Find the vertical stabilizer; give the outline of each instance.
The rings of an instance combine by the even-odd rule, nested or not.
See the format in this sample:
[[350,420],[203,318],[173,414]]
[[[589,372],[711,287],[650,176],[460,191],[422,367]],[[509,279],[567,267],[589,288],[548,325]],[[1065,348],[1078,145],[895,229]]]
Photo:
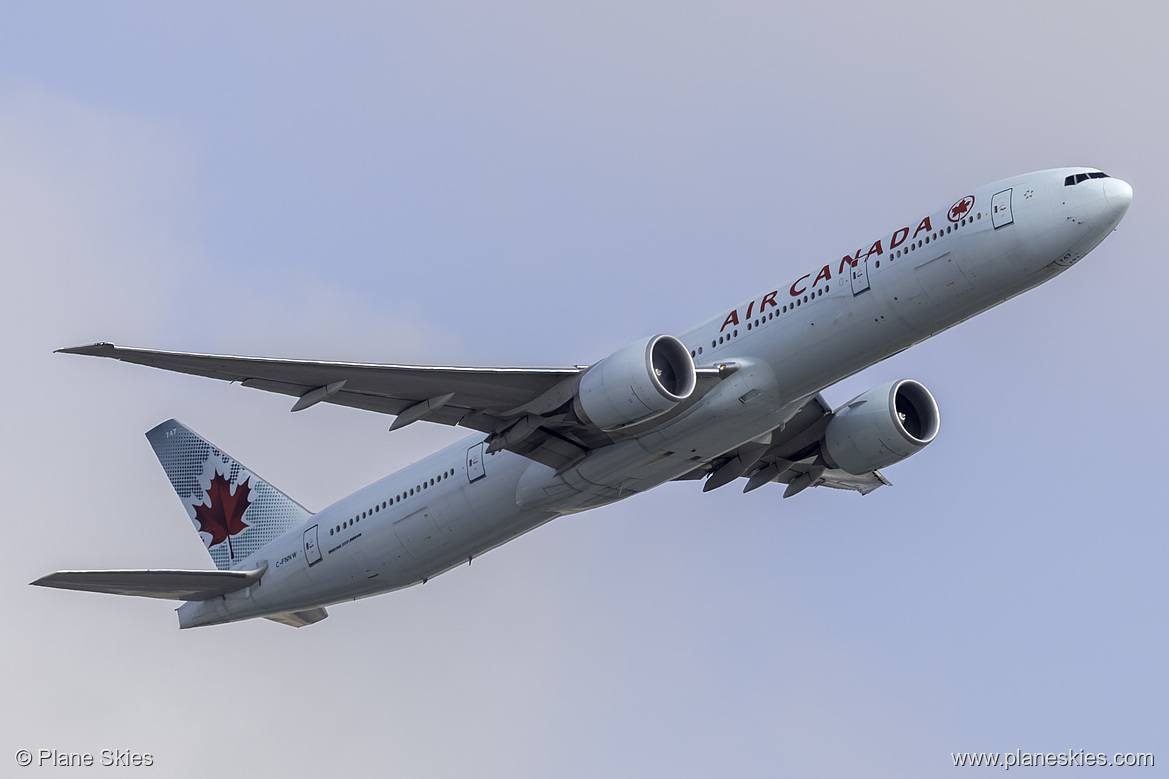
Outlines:
[[218,569],[223,570],[231,568],[288,530],[303,523],[312,514],[228,455],[176,420],[170,419],[147,432],[146,436]]

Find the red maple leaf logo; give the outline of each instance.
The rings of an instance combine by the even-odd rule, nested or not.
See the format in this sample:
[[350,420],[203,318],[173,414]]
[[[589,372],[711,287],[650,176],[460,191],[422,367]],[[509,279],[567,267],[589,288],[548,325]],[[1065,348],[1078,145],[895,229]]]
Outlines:
[[974,201],[974,196],[967,196],[953,205],[948,213],[948,219],[952,222],[958,222],[972,208]]
[[229,555],[234,560],[234,553],[231,548],[230,537],[238,534],[249,526],[242,521],[242,517],[250,504],[249,496],[250,488],[247,483],[251,477],[237,485],[234,495],[230,491],[230,483],[228,479],[216,472],[206,493],[205,500],[209,505],[200,504],[194,507],[196,514],[195,519],[199,524],[198,532],[207,533],[211,536],[208,549],[226,541],[229,546]]

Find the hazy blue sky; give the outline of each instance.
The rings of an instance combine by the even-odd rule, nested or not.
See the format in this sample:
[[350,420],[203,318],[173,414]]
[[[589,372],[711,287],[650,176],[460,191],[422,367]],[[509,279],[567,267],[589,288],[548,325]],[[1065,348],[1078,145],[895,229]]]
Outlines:
[[[1093,3],[691,4],[622,1],[582,3],[203,3],[191,11],[153,3],[9,4],[0,27],[0,253],[5,271],[2,489],[8,548],[0,767],[19,749],[150,751],[163,775],[388,775],[408,777],[942,776],[954,751],[1147,751],[1169,765],[1169,700],[1164,445],[1168,435],[1163,215],[1167,210],[1164,14],[1151,4]],[[142,432],[175,415],[314,510],[463,434],[422,424],[388,435],[388,417],[326,406],[291,416],[284,398],[51,350],[101,339],[149,347],[376,361],[488,364],[587,364],[645,334],[679,331],[985,183],[1021,172],[1065,165],[1095,165],[1132,183],[1136,199],[1121,228],[1085,261],[1046,286],[828,390],[834,403],[895,377],[923,380],[941,403],[942,434],[926,452],[886,471],[896,485],[865,497],[817,489],[781,502],[782,488],[701,494],[698,483],[673,484],[603,510],[561,519],[423,587],[333,608],[329,621],[299,631],[265,621],[179,632],[170,603],[41,590],[26,583],[57,568],[210,566]]]

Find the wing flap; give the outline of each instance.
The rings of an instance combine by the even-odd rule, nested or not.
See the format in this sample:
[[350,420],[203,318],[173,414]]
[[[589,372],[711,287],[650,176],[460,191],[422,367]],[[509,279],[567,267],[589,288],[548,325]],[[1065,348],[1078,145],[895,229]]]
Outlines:
[[882,486],[892,486],[892,484],[879,470],[858,476],[839,470],[826,470],[821,476],[820,486],[824,486],[836,489],[852,490],[866,495]]
[[187,601],[207,600],[243,589],[258,581],[267,569],[266,565],[258,569],[247,571],[224,570],[220,571],[157,569],[137,569],[78,571],[58,571],[31,582],[35,586],[123,595]]

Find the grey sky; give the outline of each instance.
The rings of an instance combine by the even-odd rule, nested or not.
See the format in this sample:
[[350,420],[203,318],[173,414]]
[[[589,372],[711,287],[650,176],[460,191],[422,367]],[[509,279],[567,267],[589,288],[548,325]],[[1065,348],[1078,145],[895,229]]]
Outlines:
[[[1162,215],[1166,210],[1163,14],[1142,3],[849,4],[788,10],[759,3],[619,3],[559,4],[201,4],[199,14],[149,4],[10,7],[0,31],[0,249],[5,271],[2,489],[8,546],[0,766],[20,748],[149,751],[164,774],[456,776],[939,776],[955,751],[1150,751],[1169,763],[1163,442],[1168,438]],[[462,435],[422,424],[388,435],[389,418],[327,406],[290,416],[281,397],[51,351],[97,339],[150,347],[324,358],[478,364],[587,364],[645,334],[679,331],[994,179],[1057,165],[1095,165],[1132,183],[1136,201],[1115,236],[1059,279],[829,390],[834,403],[895,377],[923,380],[941,404],[942,434],[926,452],[886,471],[896,485],[864,498],[817,489],[781,502],[782,489],[702,494],[696,483],[671,485],[604,510],[561,519],[425,586],[331,609],[329,621],[298,631],[264,621],[180,632],[168,603],[32,589],[26,582],[57,568],[211,566],[141,433],[174,415],[314,510]]]

